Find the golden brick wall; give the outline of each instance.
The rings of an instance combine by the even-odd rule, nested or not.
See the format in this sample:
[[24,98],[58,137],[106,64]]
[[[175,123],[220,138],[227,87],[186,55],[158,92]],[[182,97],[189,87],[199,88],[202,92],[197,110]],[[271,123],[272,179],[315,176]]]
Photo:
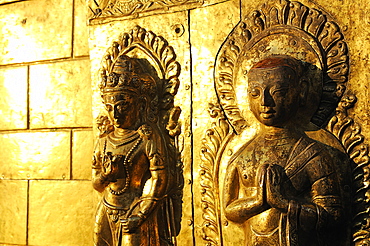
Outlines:
[[91,245],[92,239],[95,206],[93,199],[93,191],[90,180],[91,172],[91,155],[93,146],[90,67],[86,18],[86,6],[84,0],[52,0],[18,1],[0,0],[0,31],[1,35],[0,50],[0,147],[0,245],[33,245],[42,246],[63,245],[70,246]]
[[[237,0],[221,1],[216,0],[194,1],[200,4],[139,14],[90,25],[88,34],[86,23],[87,6],[84,0],[40,0],[26,1],[0,0],[0,31],[1,35],[0,50],[0,205],[0,245],[67,246],[77,246],[92,245],[93,223],[97,200],[90,181],[91,157],[93,146],[93,116],[97,116],[102,107],[97,86],[101,60],[107,48],[124,32],[128,32],[137,25],[164,37],[174,49],[182,69],[180,77],[180,88],[175,103],[183,108],[181,114],[184,173],[185,182],[181,231],[178,237],[178,245],[205,245],[202,229],[204,227],[200,165],[201,141],[212,120],[207,111],[208,103],[217,101],[213,83],[213,71],[217,52],[227,36],[240,19],[261,5],[264,1]],[[300,0],[304,5],[328,12],[342,28],[349,48],[351,68],[348,89],[357,95],[358,101],[352,113],[357,122],[362,123],[362,131],[368,144],[370,136],[369,73],[370,0]],[[224,240],[231,245],[241,245],[243,241],[243,231],[226,234]],[[225,228],[234,226],[222,217],[222,224]],[[175,32],[178,26],[183,27],[183,33]],[[90,38],[90,51],[88,44]]]

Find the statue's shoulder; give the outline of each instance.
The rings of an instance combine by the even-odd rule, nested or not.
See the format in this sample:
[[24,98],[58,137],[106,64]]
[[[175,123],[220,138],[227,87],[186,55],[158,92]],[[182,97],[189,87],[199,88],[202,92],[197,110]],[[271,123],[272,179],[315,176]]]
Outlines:
[[144,141],[147,141],[152,139],[155,134],[154,132],[153,134],[153,127],[151,127],[151,126],[147,124],[144,124],[140,126],[137,131],[138,133]]
[[302,145],[304,147],[312,145],[312,149],[315,151],[320,152],[320,155],[323,156],[339,157],[344,160],[349,158],[349,156],[344,152],[343,148],[337,146],[339,145],[335,143],[331,143],[320,141],[319,139],[315,139],[308,136],[307,136],[303,138]]
[[327,144],[311,138],[306,136],[300,140],[299,144],[297,144],[291,156],[296,158],[290,158],[295,160],[295,162],[300,163],[300,162],[305,163],[313,170],[316,175],[325,175],[336,172],[339,177],[340,183],[349,183],[346,176],[350,177],[349,172],[350,164],[351,160],[347,154],[336,148]]
[[235,163],[239,162],[239,160],[251,155],[251,154],[255,148],[255,140],[257,140],[259,136],[260,135],[255,135],[254,137],[244,143],[232,156],[229,161],[229,166],[234,164],[235,166]]

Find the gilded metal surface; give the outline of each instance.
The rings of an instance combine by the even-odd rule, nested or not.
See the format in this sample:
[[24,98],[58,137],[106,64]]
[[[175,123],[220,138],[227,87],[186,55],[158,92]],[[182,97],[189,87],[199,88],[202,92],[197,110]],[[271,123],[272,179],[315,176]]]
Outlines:
[[16,2],[16,0],[0,0],[0,4],[2,4],[7,3]]
[[[98,117],[99,113],[105,111],[101,102],[100,92],[97,85],[101,79],[99,71],[101,68],[101,60],[105,55],[107,48],[111,46],[113,42],[120,40],[122,33],[134,29],[136,25],[145,26],[145,29],[154,33],[158,36],[165,37],[168,42],[173,48],[177,56],[176,60],[181,64],[181,73],[179,76],[180,83],[178,91],[174,100],[176,105],[181,105],[181,113],[180,117],[182,130],[178,140],[179,150],[181,153],[181,162],[184,163],[184,178],[185,182],[184,186],[183,205],[181,225],[181,231],[177,238],[180,245],[193,244],[193,238],[188,236],[193,234],[192,195],[192,174],[192,165],[191,146],[190,142],[192,137],[190,130],[191,116],[190,118],[191,95],[190,70],[191,72],[189,37],[188,17],[185,11],[176,13],[168,14],[157,16],[154,21],[152,17],[139,18],[129,21],[112,22],[108,24],[90,26],[90,47],[92,47],[90,52],[92,73],[92,80],[94,84],[93,109],[94,118]],[[140,52],[137,48],[133,52]]]
[[91,180],[91,156],[93,152],[93,145],[94,141],[93,134],[92,130],[74,130],[72,133],[72,179],[82,179]]
[[[60,76],[55,70],[68,70],[75,66],[76,57],[89,54],[86,44],[87,29],[83,14],[92,10],[83,7],[85,0],[65,1],[14,1],[0,0],[1,20],[0,29],[3,36],[1,66],[4,78],[0,87],[1,135],[1,168],[5,185],[1,185],[0,205],[0,245],[40,245],[50,246],[59,245],[78,246],[91,244],[94,218],[92,214],[96,209],[88,206],[98,204],[98,192],[93,192],[94,203],[80,198],[91,196],[83,192],[92,190],[90,181],[72,183],[64,179],[91,179],[91,137],[89,130],[92,121],[89,110],[79,111],[77,107],[89,109],[78,95],[82,95],[79,87],[74,84],[73,78]],[[207,113],[208,102],[217,102],[217,97],[213,89],[213,73],[217,50],[241,17],[252,12],[266,0],[216,1],[179,1],[173,5],[159,6],[158,1],[140,2],[152,4],[149,8],[140,8],[127,15],[99,17],[90,21],[90,48],[94,95],[92,99],[94,118],[98,115],[102,104],[96,84],[100,81],[99,72],[100,62],[106,50],[121,34],[139,25],[165,38],[175,50],[177,56],[176,60],[181,64],[180,86],[174,103],[181,106],[182,133],[179,137],[185,179],[181,228],[177,241],[178,245],[207,245],[208,230],[215,225],[203,219],[212,216],[212,203],[218,202],[218,196],[210,197],[211,193],[203,193],[205,186],[218,187],[202,177],[212,174],[207,169],[199,171],[199,167],[208,168],[205,160],[201,162],[199,153],[203,147],[225,149],[216,159],[219,164],[219,187],[223,187],[227,163],[241,145],[252,138],[260,127],[248,109],[243,114],[248,114],[248,131],[243,131],[238,135],[220,140],[219,136],[227,136],[234,133],[225,116],[213,119]],[[355,104],[350,94],[344,95],[343,101],[337,109],[337,116],[331,120],[328,128],[341,142],[323,130],[306,132],[310,137],[342,149],[354,157],[356,182],[356,207],[355,238],[358,245],[365,244],[368,237],[367,206],[367,188],[362,186],[368,182],[367,144],[370,133],[370,116],[369,63],[370,5],[368,0],[337,0],[326,1],[299,0],[311,9],[326,10],[330,15],[324,14],[329,22],[332,15],[340,26],[351,54],[350,82],[345,85],[358,99]],[[244,245],[243,230],[225,218],[224,209],[215,212],[220,214],[217,225],[222,232],[222,245]],[[27,71],[36,65],[56,63],[71,61],[65,66],[42,66],[44,75],[48,70],[55,75],[52,83],[45,83],[45,76],[32,78],[32,85],[27,84]],[[32,87],[38,82],[52,87],[47,98],[39,96]],[[29,113],[39,98],[53,107]],[[31,193],[27,191],[27,179],[55,179],[41,182],[31,187]],[[201,140],[209,122],[215,120],[214,124],[202,145]],[[58,123],[52,119],[58,115],[72,115]],[[72,119],[76,115],[88,123],[77,124]],[[77,81],[86,70],[81,70],[75,74]],[[266,23],[270,16],[265,15],[261,22],[256,18],[258,23]],[[40,123],[41,114],[46,116],[46,123]],[[27,218],[32,218],[31,227],[27,227]],[[27,96],[27,87],[35,93]],[[29,131],[30,121],[36,122]],[[138,1],[126,1],[127,6]],[[86,74],[85,82],[90,80]],[[90,87],[85,83],[83,89]],[[31,201],[27,206],[27,197]],[[221,109],[212,108],[214,112]],[[23,161],[26,155],[28,162]],[[200,190],[200,182],[204,185]],[[57,137],[62,132],[63,137]]]
[[0,64],[27,62],[39,60],[53,59],[63,57],[69,57],[72,50],[72,4],[72,0],[63,1],[55,0],[45,1],[37,0],[35,1],[23,1],[11,4],[1,5],[0,19],[5,20],[0,23],[0,29],[2,32],[2,37],[7,37],[0,45],[0,50],[1,54],[0,60]]
[[[311,139],[304,133],[307,124],[305,119],[298,116],[297,112],[305,108],[309,90],[308,86],[312,86],[305,77],[307,72],[303,70],[299,62],[287,56],[272,56],[264,59],[253,66],[248,73],[248,86],[247,90],[250,108],[253,114],[262,125],[261,130],[232,157],[227,170],[224,186],[223,205],[227,219],[234,222],[243,224],[245,236],[246,245],[254,245],[258,243],[265,245],[319,245],[323,243],[327,245],[348,245],[349,227],[344,222],[350,222],[350,215],[344,211],[349,211],[349,191],[345,192],[343,187],[351,182],[344,177],[349,177],[350,171],[340,166],[348,164],[342,156],[342,152],[331,149],[322,144]],[[341,228],[344,224],[348,228]]]
[[2,147],[2,151],[0,151],[0,158],[4,164],[0,165],[0,177],[7,179],[65,179],[70,177],[70,131],[56,131],[52,132],[44,131],[39,132],[28,132],[6,133],[0,134],[0,144]]
[[97,120],[100,133],[93,159],[93,185],[96,190],[104,193],[96,215],[94,241],[95,245],[176,245],[176,237],[180,229],[183,181],[182,172],[182,164],[179,160],[177,149],[178,144],[177,137],[180,132],[178,121],[181,110],[173,105],[173,99],[177,92],[179,85],[180,66],[172,47],[168,45],[166,40],[137,26],[129,33],[123,33],[119,39],[108,50],[102,62],[100,90],[108,117],[101,115]]
[[89,61],[87,60],[79,60],[30,66],[30,128],[74,127],[92,126],[91,117],[91,95],[90,71]]
[[17,68],[0,69],[0,94],[2,95],[0,99],[0,105],[9,105],[6,107],[1,108],[1,113],[9,117],[1,117],[0,122],[0,126],[1,130],[22,129],[27,127],[27,67],[19,67]]
[[91,186],[91,181],[53,180],[31,180],[29,188],[29,203],[28,226],[28,245],[38,245],[42,246],[59,245],[63,246],[76,245],[92,245],[92,236],[95,206],[93,202],[93,189]]
[[353,231],[354,229],[353,241],[358,245],[365,245],[370,243],[370,232],[369,215],[368,211],[370,206],[369,195],[369,180],[370,182],[369,169],[370,160],[369,153],[369,146],[364,143],[365,137],[361,133],[361,126],[349,115],[348,111],[353,107],[357,100],[356,96],[349,94],[342,99],[337,108],[335,116],[329,121],[327,128],[331,132],[338,138],[354,163],[352,177],[353,175],[353,197],[354,205],[352,209],[353,219]]
[[[203,136],[210,118],[207,112],[208,102],[216,101],[216,96],[214,92],[213,78],[214,64],[215,57],[220,46],[234,26],[240,21],[240,1],[228,1],[223,3],[210,6],[206,8],[199,8],[190,11],[190,36],[192,60],[192,127],[193,141],[192,145],[193,153],[192,159],[194,164],[193,173],[193,205],[189,204],[189,200],[184,200],[184,206],[193,206],[194,212],[194,245],[204,245],[203,238],[208,236],[204,232],[204,228],[213,227],[213,225],[204,221],[204,217],[208,217],[208,214],[203,214],[203,209],[207,206],[201,201],[214,199],[211,197],[206,197],[201,195],[204,187],[199,190],[202,174],[200,168],[201,160],[199,154],[201,150],[201,139]],[[186,233],[183,238],[178,239],[183,241],[191,233]],[[238,238],[240,234],[230,235],[231,237]],[[222,15],[222,21],[217,21],[220,17]],[[190,243],[185,242],[180,245],[186,245]]]
[[[331,245],[350,245],[348,234],[351,229],[356,230],[352,236],[356,245],[361,245],[368,240],[367,216],[365,211],[368,207],[366,198],[367,186],[367,145],[362,144],[363,138],[357,131],[351,131],[347,124],[355,124],[356,130],[359,126],[348,119],[339,116],[341,122],[332,129],[340,141],[351,148],[343,150],[338,141],[314,125],[324,126],[344,91],[348,76],[348,50],[338,26],[327,15],[296,2],[280,1],[270,1],[254,12],[236,26],[220,50],[216,61],[215,83],[221,106],[226,115],[218,108],[211,105],[211,116],[217,118],[203,141],[202,153],[201,178],[203,213],[203,239],[210,245],[234,244],[289,245],[318,245],[321,239]],[[280,65],[261,67],[261,72],[265,72],[266,76],[250,72],[250,68],[258,61],[270,56],[279,55],[288,55],[309,64],[305,76],[306,82],[301,85],[305,100],[303,104],[293,100],[294,89],[275,90],[276,84],[268,81],[286,81],[290,88],[294,88],[292,79],[284,78],[286,72],[278,70]],[[304,131],[317,140],[347,152],[359,167],[351,166],[348,161],[340,166],[338,157],[344,160],[340,151],[334,149],[322,150],[328,147],[317,147],[320,153],[316,157],[324,160],[312,164],[312,170],[306,164],[303,169],[287,179],[293,186],[275,189],[280,181],[273,178],[290,175],[291,169],[302,166],[297,159],[293,162],[286,164],[289,155],[294,156],[294,150],[301,148],[308,139]],[[291,195],[292,187],[297,190],[300,184],[313,179],[302,176],[302,171],[311,175],[328,176],[327,185],[320,185],[320,189],[314,188],[318,183],[311,183],[313,194],[326,193],[331,195],[320,195],[320,202],[312,196],[307,202],[323,208],[329,215],[322,221],[312,222],[306,213],[309,209],[298,195]],[[342,228],[340,234],[344,237],[328,238],[316,236],[305,239],[310,232],[316,234],[320,227],[308,229],[308,224],[325,222],[335,227],[325,229],[327,234],[333,234],[344,220],[348,228]],[[239,229],[226,221],[224,217],[244,227],[245,239],[241,241],[228,236]],[[354,201],[350,201],[350,181],[349,168],[357,171],[353,192],[360,196]],[[288,140],[279,146],[271,142],[280,140],[263,140],[267,135],[282,138],[287,133]],[[328,169],[335,170],[332,178],[325,174],[325,168],[321,169],[313,166],[326,162]],[[354,212],[355,226],[350,226],[351,215],[342,212],[348,211],[351,206]],[[292,126],[289,122],[292,115],[300,120]],[[294,224],[297,219],[294,211],[300,211],[300,224]],[[283,172],[277,171],[279,167],[287,165],[291,167]],[[259,97],[267,100],[258,107],[256,101]],[[313,217],[321,218],[322,213],[313,212]],[[331,124],[337,124],[338,120],[333,119]],[[279,93],[286,93],[283,100]],[[347,131],[343,140],[340,135]],[[241,148],[241,139],[246,144]],[[285,116],[279,119],[281,111]],[[331,156],[333,160],[328,160],[326,156]],[[314,148],[309,151],[315,155]],[[323,88],[319,83],[323,79]],[[229,161],[228,170],[224,171]],[[223,185],[226,189],[220,192]],[[268,164],[261,169],[263,163]],[[337,207],[338,200],[342,204]],[[281,133],[279,128],[285,129]],[[284,215],[287,219],[284,223]]]
[[73,44],[73,48],[74,56],[82,56],[89,55],[88,36],[87,19],[88,9],[86,5],[86,0],[77,0],[72,2],[74,2],[74,14],[73,19],[74,17],[73,25],[74,23],[73,36],[73,40],[74,40]]
[[[27,181],[21,180],[0,180],[0,209],[1,213],[0,224],[0,242],[6,242],[10,244],[26,244],[27,224]],[[11,220],[7,220],[4,218],[11,218]],[[9,203],[10,200],[13,203]]]
[[238,88],[229,87],[229,82],[236,77],[243,77],[243,73],[249,69],[254,62],[273,54],[285,54],[310,63],[320,69],[327,70],[323,80],[323,95],[319,109],[313,117],[312,122],[320,126],[324,124],[327,118],[335,108],[335,106],[345,89],[345,83],[348,77],[349,62],[348,57],[348,50],[342,34],[336,23],[330,20],[328,16],[315,9],[310,9],[298,2],[276,1],[276,3],[262,5],[260,9],[253,12],[246,16],[244,20],[240,22],[227,39],[227,44],[220,49],[217,60],[215,75],[216,85],[221,104],[225,106],[225,113],[230,120],[234,129],[239,132],[247,126],[240,110],[236,104],[245,101],[242,94],[245,88],[241,82]]

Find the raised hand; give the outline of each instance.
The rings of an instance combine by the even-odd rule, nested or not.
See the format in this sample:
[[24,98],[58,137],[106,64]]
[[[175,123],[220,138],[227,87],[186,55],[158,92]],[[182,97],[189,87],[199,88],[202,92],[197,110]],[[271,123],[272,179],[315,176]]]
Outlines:
[[102,175],[107,178],[114,181],[116,179],[115,177],[118,173],[118,167],[123,157],[124,156],[118,155],[112,155],[111,151],[110,153],[109,151],[104,158],[102,168]]

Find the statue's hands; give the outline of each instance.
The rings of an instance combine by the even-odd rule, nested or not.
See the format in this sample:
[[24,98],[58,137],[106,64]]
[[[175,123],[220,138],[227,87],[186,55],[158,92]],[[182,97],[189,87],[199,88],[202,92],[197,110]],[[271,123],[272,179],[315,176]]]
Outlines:
[[267,170],[269,166],[269,164],[264,164],[259,166],[258,166],[256,174],[257,192],[258,200],[262,200],[261,201],[263,205],[266,201],[266,186]]
[[256,174],[256,180],[258,187],[263,189],[263,193],[265,190],[266,182],[267,170],[269,166],[269,164],[265,164],[258,166]]
[[272,207],[280,210],[284,212],[287,212],[289,201],[285,196],[282,191],[284,179],[284,176],[286,176],[284,169],[281,166],[277,165],[269,165],[266,171],[266,195],[267,203]]
[[118,155],[112,155],[111,151],[110,153],[109,151],[104,158],[102,168],[102,176],[109,179],[110,180],[115,181],[116,178],[115,178],[118,173],[118,167],[123,157],[124,156]]
[[123,232],[128,233],[132,233],[136,231],[143,222],[144,219],[141,217],[136,215],[132,215],[127,219],[121,220],[123,231]]

